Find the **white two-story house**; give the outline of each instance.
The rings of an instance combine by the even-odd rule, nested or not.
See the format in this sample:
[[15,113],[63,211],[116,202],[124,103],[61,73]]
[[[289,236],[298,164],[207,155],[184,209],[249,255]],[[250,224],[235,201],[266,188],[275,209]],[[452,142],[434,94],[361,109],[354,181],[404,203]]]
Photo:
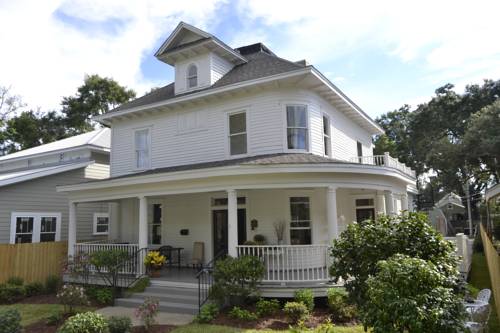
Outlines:
[[[211,34],[181,22],[154,55],[175,71],[175,81],[96,118],[101,123],[111,128],[110,178],[58,187],[58,191],[67,193],[70,199],[68,236],[69,255],[106,248],[150,249],[168,245],[180,249],[182,265],[189,265],[193,256],[193,243],[203,243],[203,261],[207,263],[222,251],[232,256],[244,253],[258,253],[265,258],[266,270],[264,282],[323,281],[328,279],[328,246],[349,224],[362,219],[373,218],[377,213],[396,214],[402,210],[410,210],[416,181],[414,171],[388,155],[373,156],[372,136],[382,133],[382,128],[313,66],[304,61],[292,61],[281,58],[261,43],[232,48]],[[78,225],[88,222],[77,219],[80,205],[91,202],[110,204],[109,240],[104,243],[79,243]],[[248,245],[255,235],[264,235],[265,245]],[[284,224],[282,238],[274,229]]]

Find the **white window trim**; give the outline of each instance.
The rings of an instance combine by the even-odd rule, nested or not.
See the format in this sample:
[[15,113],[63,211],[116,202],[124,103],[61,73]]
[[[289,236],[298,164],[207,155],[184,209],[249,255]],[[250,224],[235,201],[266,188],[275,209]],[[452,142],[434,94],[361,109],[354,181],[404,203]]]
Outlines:
[[[226,154],[227,158],[238,158],[245,157],[250,155],[249,148],[249,118],[248,114],[247,109],[239,109],[238,111],[234,111],[226,112],[226,131],[225,129],[226,135],[225,134],[226,141],[225,145],[226,147]],[[246,153],[243,154],[231,155],[230,142],[230,136],[231,138],[230,129],[230,116],[240,114],[245,113],[246,130],[245,132],[237,133],[238,134],[246,133]],[[235,135],[237,134],[232,134]]]
[[[377,207],[376,194],[360,194],[356,195],[351,195],[353,206],[354,207],[353,212],[353,222],[356,222],[357,210],[358,209],[372,209],[372,207],[375,211],[375,217],[377,214]],[[356,200],[359,199],[372,199],[373,201],[373,205],[363,206],[356,206]]]
[[[331,117],[326,113],[322,113],[322,133],[323,155],[326,157],[332,158],[332,126]],[[328,127],[329,133],[327,136],[324,132],[324,118],[328,119]],[[328,137],[328,139],[330,143],[328,151],[328,154],[325,154],[326,147],[325,147],[324,143],[325,137]]]
[[[295,152],[300,153],[307,152],[311,152],[311,132],[309,114],[309,104],[302,102],[290,102],[283,102],[283,113],[284,135],[284,151],[293,153]],[[287,111],[287,106],[303,106],[307,109],[305,110],[306,114],[307,136],[307,145],[306,149],[288,149],[288,137],[287,132],[288,134]]]
[[[291,244],[291,230],[311,230],[311,245],[316,244],[314,239],[313,206],[313,197],[314,193],[308,192],[300,192],[298,193],[289,194],[286,196],[287,202],[287,210],[288,222],[286,226],[286,230],[287,230],[286,234],[288,238],[288,243]],[[292,220],[291,211],[291,199],[296,197],[308,197],[309,201],[309,207],[310,223],[309,227],[291,227]]]
[[[134,165],[133,170],[138,171],[142,171],[151,169],[152,163],[152,126],[145,126],[147,127],[135,128],[133,131],[133,161]],[[136,138],[136,134],[138,131],[142,131],[147,129],[148,133],[147,141],[148,143],[148,157],[147,166],[144,168],[139,168],[137,165],[137,155]]]
[[32,243],[40,243],[41,217],[56,217],[56,230],[55,241],[60,241],[61,229],[61,212],[11,212],[10,242],[10,244],[15,244],[16,226],[16,217],[33,217],[34,219],[33,224]]
[[[197,88],[199,85],[199,66],[195,63],[190,63],[186,68],[186,90],[189,90]],[[196,75],[192,75],[192,76],[189,75],[189,71],[192,66],[196,67]],[[190,87],[189,80],[193,78],[196,78],[196,85]]]
[[[94,213],[93,218],[93,235],[107,235],[109,234],[110,224],[110,217],[109,213]],[[107,230],[107,232],[97,232],[97,219],[101,217],[104,217],[108,219]]]

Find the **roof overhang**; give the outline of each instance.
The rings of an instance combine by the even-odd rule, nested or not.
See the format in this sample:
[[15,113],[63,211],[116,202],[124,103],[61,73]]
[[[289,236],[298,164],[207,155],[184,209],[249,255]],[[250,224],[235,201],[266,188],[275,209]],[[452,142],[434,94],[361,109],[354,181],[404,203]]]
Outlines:
[[373,135],[376,135],[384,133],[383,129],[360,108],[317,70],[311,66],[307,66],[296,70],[252,80],[244,81],[229,85],[213,88],[206,89],[154,103],[117,111],[110,112],[94,117],[95,120],[107,125],[111,125],[112,121],[127,118],[133,118],[138,117],[142,114],[151,114],[168,111],[180,107],[187,107],[201,105],[219,99],[221,100],[253,92],[264,91],[271,89],[290,87],[308,89],[315,92],[363,128]]
[[[85,144],[83,145],[75,146],[73,147],[54,150],[49,151],[41,153],[33,154],[14,158],[8,159],[0,160],[0,164],[20,161],[52,155],[70,152],[86,149],[90,150],[92,152],[103,153],[110,154],[110,148],[100,146],[91,144]],[[10,155],[5,155],[6,158]],[[1,165],[0,170],[1,172]]]

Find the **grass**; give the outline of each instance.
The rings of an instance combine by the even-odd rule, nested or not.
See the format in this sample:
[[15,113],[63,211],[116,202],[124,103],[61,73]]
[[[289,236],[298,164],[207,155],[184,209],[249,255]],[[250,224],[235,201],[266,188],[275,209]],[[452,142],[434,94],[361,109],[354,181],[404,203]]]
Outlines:
[[[472,261],[472,265],[470,275],[470,279],[469,283],[478,289],[482,289],[487,288],[491,289],[491,282],[485,257],[483,253],[477,253],[477,252],[473,254]],[[495,310],[495,301],[492,294],[490,302],[491,308],[491,313],[490,318],[488,323],[490,332],[500,332],[500,326],[499,319]]]
[[[54,312],[63,312],[63,306],[59,304],[13,304],[11,305],[1,305],[0,310],[11,309],[17,309],[21,316],[21,325],[24,327],[47,318]],[[76,308],[79,312],[88,310],[92,310],[95,308],[85,307],[80,308]]]
[[[279,331],[271,330],[254,330],[242,329],[224,326],[203,324],[192,324],[180,327],[172,331],[171,333],[196,333],[200,332],[209,333],[263,333],[284,332],[282,333],[294,332],[290,330]],[[364,333],[363,326],[353,326],[351,327],[339,326],[334,328],[334,333]]]

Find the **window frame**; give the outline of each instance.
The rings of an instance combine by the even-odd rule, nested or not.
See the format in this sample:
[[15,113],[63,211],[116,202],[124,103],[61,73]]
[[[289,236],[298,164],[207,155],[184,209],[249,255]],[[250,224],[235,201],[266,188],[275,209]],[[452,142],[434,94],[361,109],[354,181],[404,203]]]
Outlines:
[[[165,202],[162,200],[153,200],[148,202],[148,247],[154,247],[161,246],[163,239],[164,220]],[[158,244],[153,243],[153,231],[156,225],[160,227],[160,243]],[[159,205],[161,214],[160,215],[160,219],[159,223],[154,223],[154,205]],[[152,216],[149,216],[150,211]],[[150,209],[151,206],[151,210]]]
[[[357,212],[358,209],[374,209],[375,213],[375,218],[377,215],[377,201],[376,194],[360,194],[356,195],[351,195],[352,202],[353,208],[353,222],[356,222]],[[356,205],[356,200],[358,200],[359,199],[370,199],[373,201],[373,205],[359,206]]]
[[[283,116],[284,120],[284,147],[286,152],[311,152],[311,132],[310,127],[309,110],[309,106],[307,103],[295,102],[288,102],[284,103],[283,102],[284,108]],[[306,126],[305,128],[307,132],[306,135],[306,140],[307,140],[305,149],[293,148],[288,148],[288,129],[290,128],[299,129],[303,129],[303,127],[289,127],[288,124],[287,109],[290,105],[295,107],[299,106],[305,108],[306,120]]]
[[[93,217],[93,235],[99,236],[100,235],[109,235],[110,225],[110,214],[108,213],[94,212]],[[105,232],[98,232],[97,229],[97,222],[98,218],[101,218],[104,217],[108,219],[107,227],[107,231]]]
[[[187,66],[186,71],[186,88],[187,90],[196,88],[199,86],[198,77],[199,79],[198,71],[198,67],[195,63],[191,63]],[[194,75],[190,75],[190,70],[191,68],[195,68],[196,72],[196,74]],[[196,84],[193,86],[190,85],[190,80],[192,79],[196,79]]]
[[[134,129],[133,131],[134,133],[133,138],[134,142],[133,147],[134,147],[133,151],[134,157],[133,159],[134,163],[134,167],[133,169],[137,171],[147,170],[151,169],[152,163],[152,126],[146,126],[148,127],[143,127]],[[148,155],[147,166],[143,167],[139,167],[138,164],[138,153],[136,136],[138,132],[142,132],[140,131],[147,131],[147,137]]]
[[[242,110],[227,112],[226,115],[226,153],[227,157],[232,158],[244,157],[249,155],[249,140],[248,113],[246,109],[240,109]],[[241,135],[244,133],[246,136],[246,153],[231,155],[231,136]],[[245,132],[240,132],[231,134],[230,127],[230,117],[239,114],[245,114]]]
[[[332,135],[331,122],[331,118],[328,114],[324,113],[322,115],[322,124],[323,124],[322,128],[323,148],[323,153],[325,157],[327,157],[331,158],[332,156]],[[328,134],[326,133],[325,132],[325,118],[328,122]],[[325,145],[325,140],[328,140],[329,144],[327,148]]]
[[41,229],[41,217],[56,217],[56,226],[55,237],[54,241],[61,241],[61,225],[62,221],[61,216],[62,216],[61,212],[21,212],[13,211],[11,213],[10,236],[9,244],[16,244],[16,237],[17,217],[33,217],[33,223],[32,238],[31,243],[40,243]]
[[[313,207],[312,198],[311,194],[293,193],[295,194],[288,195],[287,198],[288,213],[289,221],[287,226],[288,230],[289,243],[292,244],[292,230],[310,230],[310,244],[293,244],[296,245],[309,245],[314,244],[313,233]],[[292,198],[308,198],[309,210],[309,227],[292,227],[292,222],[304,222],[305,220],[298,221],[294,221],[292,215]]]

